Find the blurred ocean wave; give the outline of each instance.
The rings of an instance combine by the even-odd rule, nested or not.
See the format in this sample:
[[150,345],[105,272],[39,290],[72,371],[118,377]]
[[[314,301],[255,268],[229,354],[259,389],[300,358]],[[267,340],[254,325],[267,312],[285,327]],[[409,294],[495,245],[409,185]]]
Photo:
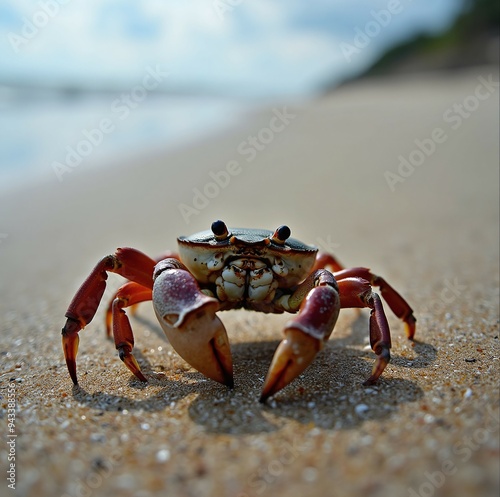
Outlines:
[[[58,181],[54,171],[54,163],[64,164],[78,153],[82,159],[79,167],[94,167],[137,158],[145,151],[162,153],[188,144],[225,128],[238,121],[248,105],[234,101],[209,97],[179,96],[160,94],[149,94],[140,102],[126,98],[126,92],[82,93],[75,94],[39,89],[16,89],[0,86],[0,191],[28,182],[33,182],[43,179]],[[108,125],[102,131],[102,123]]]

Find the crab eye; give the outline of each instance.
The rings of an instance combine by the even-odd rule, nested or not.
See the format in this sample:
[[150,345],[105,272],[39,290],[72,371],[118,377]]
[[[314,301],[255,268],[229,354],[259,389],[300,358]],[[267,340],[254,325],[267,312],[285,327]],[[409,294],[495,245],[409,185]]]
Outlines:
[[286,240],[290,237],[291,233],[291,231],[289,227],[285,225],[281,225],[283,226],[278,227],[275,231],[271,238],[271,240],[275,243],[280,245],[284,245]]
[[223,221],[219,220],[212,222],[211,229],[214,234],[216,240],[221,241],[225,240],[229,237],[229,233],[227,227]]

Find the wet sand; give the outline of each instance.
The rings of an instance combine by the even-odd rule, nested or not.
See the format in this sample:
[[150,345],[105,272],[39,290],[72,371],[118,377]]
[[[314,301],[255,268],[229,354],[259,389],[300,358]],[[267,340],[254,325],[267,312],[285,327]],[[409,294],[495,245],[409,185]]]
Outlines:
[[[44,496],[210,496],[236,497],[325,495],[384,497],[499,495],[499,343],[498,298],[499,252],[498,90],[496,69],[486,67],[448,74],[432,74],[351,84],[312,102],[277,104],[254,114],[224,134],[163,156],[153,156],[97,171],[82,164],[59,180],[4,195],[0,200],[0,278],[2,423],[5,443],[0,447],[1,468],[7,469],[9,449],[15,454],[15,492],[4,477],[0,495]],[[137,382],[120,361],[113,344],[105,339],[103,317],[106,303],[124,279],[111,274],[104,301],[92,323],[82,331],[78,359],[79,387],[72,386],[62,354],[60,332],[69,300],[98,259],[121,246],[133,246],[153,256],[175,247],[176,236],[204,230],[219,217],[229,225],[272,229],[287,223],[294,237],[333,251],[346,266],[366,266],[387,279],[411,303],[418,321],[415,344],[407,341],[401,322],[386,308],[393,339],[392,360],[376,386],[362,386],[375,358],[368,346],[368,311],[343,310],[329,343],[303,375],[262,406],[258,400],[266,372],[289,316],[272,316],[242,311],[221,313],[232,344],[236,386],[232,391],[203,377],[184,362],[167,343],[148,302],[131,319],[135,335],[135,353],[149,384]],[[8,438],[9,391],[16,408],[13,438]]]

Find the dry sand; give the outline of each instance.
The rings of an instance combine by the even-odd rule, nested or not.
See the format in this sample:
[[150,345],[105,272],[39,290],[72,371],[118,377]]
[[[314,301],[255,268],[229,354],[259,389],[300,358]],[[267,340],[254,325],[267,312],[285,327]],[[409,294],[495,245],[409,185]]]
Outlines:
[[[380,80],[345,87],[316,101],[286,106],[295,117],[247,162],[238,145],[271,123],[273,108],[264,109],[224,134],[163,157],[144,157],[141,161],[100,170],[87,170],[84,163],[63,178],[0,198],[0,277],[2,429],[0,494],[38,497],[115,495],[141,497],[154,495],[244,497],[273,496],[368,496],[372,497],[461,496],[494,497],[499,492],[499,360],[498,281],[499,269],[498,86],[480,87],[480,77],[499,81],[496,69],[485,67],[457,73],[414,76],[398,80]],[[103,304],[93,322],[82,332],[78,364],[80,387],[72,387],[64,362],[59,338],[65,311],[74,292],[98,259],[120,246],[134,246],[154,256],[175,247],[175,236],[206,229],[219,217],[232,226],[273,228],[286,222],[296,238],[332,249],[347,266],[365,265],[387,278],[413,305],[418,321],[416,345],[407,342],[401,323],[387,310],[393,336],[393,359],[376,387],[362,387],[375,357],[367,346],[367,313],[343,310],[332,339],[305,373],[264,406],[257,403],[263,379],[288,317],[229,311],[221,316],[232,340],[236,387],[231,391],[202,377],[173,352],[156,322],[150,304],[143,304],[133,319],[137,357],[150,382],[143,385],[131,376],[104,335]],[[227,186],[186,223],[178,204],[191,205],[195,187],[201,190],[233,159],[240,167]],[[407,158],[417,149],[416,141],[434,136],[435,151],[391,190],[383,173],[397,171],[400,154]],[[9,489],[6,474],[8,451],[8,387],[15,391],[15,490]],[[105,302],[123,280],[111,274]],[[469,107],[469,117],[459,117],[457,105]]]

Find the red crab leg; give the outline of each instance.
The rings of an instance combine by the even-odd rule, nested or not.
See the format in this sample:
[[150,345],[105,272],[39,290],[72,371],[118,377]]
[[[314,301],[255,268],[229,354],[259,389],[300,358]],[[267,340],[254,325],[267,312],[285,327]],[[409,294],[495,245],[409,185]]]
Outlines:
[[342,279],[350,277],[359,277],[369,281],[371,285],[379,287],[382,295],[396,316],[405,322],[405,333],[409,339],[413,339],[416,331],[416,319],[413,314],[413,310],[402,296],[381,277],[373,274],[369,269],[360,267],[345,269],[332,254],[322,252],[318,252],[313,270],[324,268],[330,269],[334,274],[336,280],[339,281]]
[[152,290],[134,282],[128,282],[119,289],[112,305],[113,327],[113,332],[116,348],[119,352],[119,357],[136,377],[140,380],[146,382],[147,380],[142,373],[138,364],[132,353],[134,342],[133,334],[128,317],[123,309],[145,301],[152,300]]
[[[106,335],[109,339],[111,337],[112,325],[112,315],[113,303],[120,289],[119,288],[114,295],[110,300],[106,311],[105,324],[106,331]],[[156,264],[157,263],[167,258],[171,258],[180,259],[176,253],[170,251],[166,251],[162,256],[158,257],[154,260]],[[134,306],[130,306],[129,313],[134,315],[137,305],[132,305]]]
[[300,304],[299,312],[284,329],[285,337],[278,347],[275,353],[263,386],[260,402],[264,402],[269,396],[273,395],[287,385],[306,369],[331,334],[337,319],[341,305],[337,285],[334,278],[330,272],[325,270],[318,270],[307,278],[290,297],[289,301],[290,311],[294,312]]
[[369,281],[371,285],[380,288],[380,293],[394,313],[399,318],[404,322],[406,335],[409,339],[413,340],[416,329],[416,319],[413,314],[413,310],[403,297],[381,277],[373,274],[369,269],[360,267],[341,270],[333,274],[338,282],[344,279],[353,277],[357,277]]
[[375,383],[384,370],[390,360],[391,339],[389,326],[385,314],[380,298],[376,293],[372,292],[370,283],[366,280],[358,277],[353,278],[346,278],[338,282],[341,304],[342,308],[360,308],[367,307],[371,309],[369,326],[370,332],[370,342],[372,349],[377,355],[377,359],[373,368],[371,376],[365,381],[364,385],[369,385]]
[[152,288],[152,275],[155,262],[140,251],[130,248],[119,248],[114,255],[109,255],[100,260],[74,296],[65,315],[67,320],[62,332],[62,344],[69,373],[74,384],[78,383],[76,371],[76,357],[79,343],[78,332],[91,322],[97,310],[106,286],[107,272],[113,272],[119,274],[148,288]]
[[177,259],[167,259],[157,264],[154,271],[153,304],[158,319],[171,345],[181,357],[193,367],[206,376],[214,380],[233,388],[233,370],[230,346],[225,328],[215,313],[219,310],[219,303],[217,299],[208,296],[201,292],[196,280]]
[[325,252],[317,252],[315,263],[313,267],[312,272],[313,272],[319,269],[327,269],[334,273],[341,270],[345,268],[332,254]]

